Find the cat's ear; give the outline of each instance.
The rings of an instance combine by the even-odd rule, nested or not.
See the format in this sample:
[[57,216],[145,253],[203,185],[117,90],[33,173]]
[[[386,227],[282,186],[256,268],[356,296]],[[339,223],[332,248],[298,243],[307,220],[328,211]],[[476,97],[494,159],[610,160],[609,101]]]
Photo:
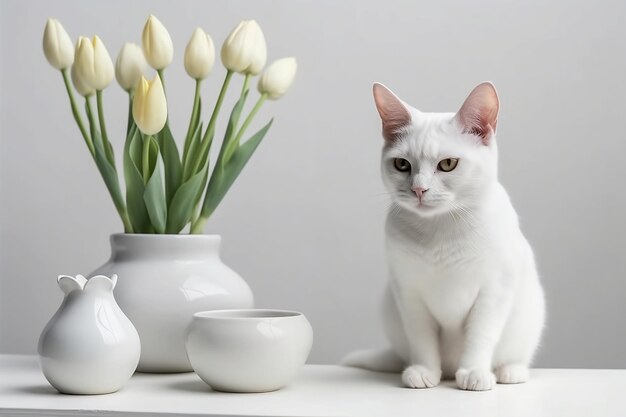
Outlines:
[[483,144],[487,145],[496,132],[499,107],[499,99],[494,85],[489,82],[484,82],[475,87],[469,95],[456,115],[456,119],[464,133],[469,133],[477,136],[481,138]]
[[383,136],[387,141],[392,142],[398,138],[398,135],[402,128],[408,125],[411,121],[411,116],[407,107],[393,92],[383,85],[379,83],[374,83],[373,88],[373,93],[376,106],[382,121],[382,130]]

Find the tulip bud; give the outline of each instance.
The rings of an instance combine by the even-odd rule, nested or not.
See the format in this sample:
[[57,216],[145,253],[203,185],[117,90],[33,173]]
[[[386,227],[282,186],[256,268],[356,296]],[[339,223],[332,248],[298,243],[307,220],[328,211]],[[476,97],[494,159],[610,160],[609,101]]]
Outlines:
[[151,14],[144,27],[142,35],[142,46],[145,57],[148,62],[154,69],[159,70],[165,68],[171,63],[173,56],[173,46],[171,38],[165,26],[154,16]]
[[285,94],[292,84],[296,75],[297,67],[296,59],[292,56],[291,57],[279,59],[270,64],[263,74],[261,76],[258,83],[258,89],[261,94],[267,94],[269,99],[275,100],[281,97]]
[[98,36],[94,36],[92,40],[94,51],[94,78],[91,84],[96,90],[102,90],[110,84],[114,77],[114,68],[112,60],[108,51],[102,41]]
[[82,36],[78,38],[75,53],[75,61],[72,68],[75,70],[76,78],[81,80],[83,84],[91,86],[90,80],[94,77],[94,71],[93,67],[94,55],[93,46],[91,42],[88,38]]
[[83,83],[96,90],[103,90],[112,80],[114,76],[114,69],[112,61],[106,48],[98,36],[94,36],[91,40],[85,37],[80,37],[77,43],[75,57],[76,75]]
[[141,48],[137,45],[133,43],[125,43],[120,51],[116,60],[115,75],[118,82],[124,90],[129,91],[137,85],[147,65],[146,61]]
[[206,78],[212,69],[215,61],[215,50],[213,42],[210,36],[205,33],[201,28],[197,28],[194,32],[189,42],[186,46],[184,60],[185,69],[189,76],[197,80],[200,80]]
[[83,81],[77,71],[77,66],[73,65],[71,69],[71,76],[72,82],[75,88],[79,94],[85,97],[92,95],[96,92],[94,89]]
[[248,21],[242,21],[230,34],[223,44],[221,52],[221,58],[224,65],[227,69],[235,72],[256,75],[262,71],[267,59],[267,50],[264,35],[259,25],[253,20]]
[[44,32],[43,43],[44,54],[50,65],[59,70],[67,69],[74,62],[74,50],[72,42],[68,34],[57,19],[49,18],[46,24]]
[[137,125],[142,132],[147,135],[154,135],[162,130],[167,120],[167,103],[162,83],[158,73],[152,81],[148,81],[142,75],[136,87],[132,109],[133,117]]

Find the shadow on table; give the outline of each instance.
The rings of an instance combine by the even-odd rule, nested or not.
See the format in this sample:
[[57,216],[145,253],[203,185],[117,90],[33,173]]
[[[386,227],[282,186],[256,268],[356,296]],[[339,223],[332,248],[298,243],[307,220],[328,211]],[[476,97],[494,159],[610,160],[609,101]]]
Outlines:
[[272,395],[277,392],[286,391],[290,390],[290,387],[288,386],[276,391],[266,392],[262,392],[240,393],[234,392],[218,391],[214,390],[205,383],[198,379],[199,380],[189,381],[176,382],[168,385],[170,389],[177,391],[194,392],[206,394],[217,394],[221,395],[225,394],[235,396],[240,395],[244,396],[255,395],[255,396]]
[[42,395],[55,395],[53,396],[62,395],[58,391],[49,385],[37,385],[35,386],[20,386],[12,388],[13,391],[22,393]]
[[173,383],[168,387],[176,391],[197,392],[206,393],[215,392],[206,384],[200,380],[196,380],[192,381],[184,381]]

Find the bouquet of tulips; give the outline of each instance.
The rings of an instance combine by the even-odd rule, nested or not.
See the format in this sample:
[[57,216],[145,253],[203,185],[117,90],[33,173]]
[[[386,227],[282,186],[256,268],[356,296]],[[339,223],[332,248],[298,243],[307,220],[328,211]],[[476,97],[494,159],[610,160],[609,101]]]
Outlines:
[[[265,101],[278,99],[287,91],[294,79],[297,66],[294,58],[284,58],[271,63],[261,75],[258,82],[259,98],[243,119],[251,78],[260,74],[266,64],[267,52],[263,32],[255,21],[242,21],[228,36],[221,49],[221,60],[227,71],[207,125],[202,122],[201,85],[214,66],[215,50],[212,38],[199,28],[194,31],[184,53],[184,67],[189,76],[195,80],[195,92],[192,110],[181,154],[169,126],[164,80],[164,69],[172,62],[173,46],[169,32],[156,17],[150,15],[143,30],[141,47],[130,42],[123,46],[114,65],[105,46],[97,35],[92,38],[80,37],[75,46],[59,21],[49,18],[44,31],[43,47],[46,58],[55,69],[60,70],[69,97],[72,113],[89,151],[101,175],[124,225],[125,233],[179,233],[189,224],[191,233],[201,233],[206,222],[223,198],[269,129],[272,120],[246,140],[242,140],[253,119]],[[120,186],[114,151],[109,140],[104,117],[103,92],[115,77],[129,97],[128,121],[122,159],[126,194],[124,199]],[[243,75],[243,85],[238,99],[231,112],[215,165],[210,170],[209,155],[215,134],[215,125],[234,73]],[[148,64],[157,72],[150,82],[143,76]],[[78,106],[74,91],[85,99],[84,113]]]

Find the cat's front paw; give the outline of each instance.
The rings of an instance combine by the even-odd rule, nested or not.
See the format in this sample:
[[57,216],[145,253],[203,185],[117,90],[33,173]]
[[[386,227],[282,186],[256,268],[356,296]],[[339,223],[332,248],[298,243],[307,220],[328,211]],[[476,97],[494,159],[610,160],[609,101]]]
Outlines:
[[441,370],[435,370],[429,369],[421,365],[412,365],[405,369],[402,375],[402,381],[405,386],[409,388],[429,388],[437,386],[441,379]]
[[527,366],[519,364],[509,364],[505,365],[502,365],[496,368],[496,378],[498,383],[503,384],[515,384],[527,382],[529,378],[529,371]]
[[494,386],[496,382],[495,376],[490,369],[472,369],[470,370],[462,368],[456,372],[456,382],[459,388],[463,390],[478,391],[482,391],[491,390]]

